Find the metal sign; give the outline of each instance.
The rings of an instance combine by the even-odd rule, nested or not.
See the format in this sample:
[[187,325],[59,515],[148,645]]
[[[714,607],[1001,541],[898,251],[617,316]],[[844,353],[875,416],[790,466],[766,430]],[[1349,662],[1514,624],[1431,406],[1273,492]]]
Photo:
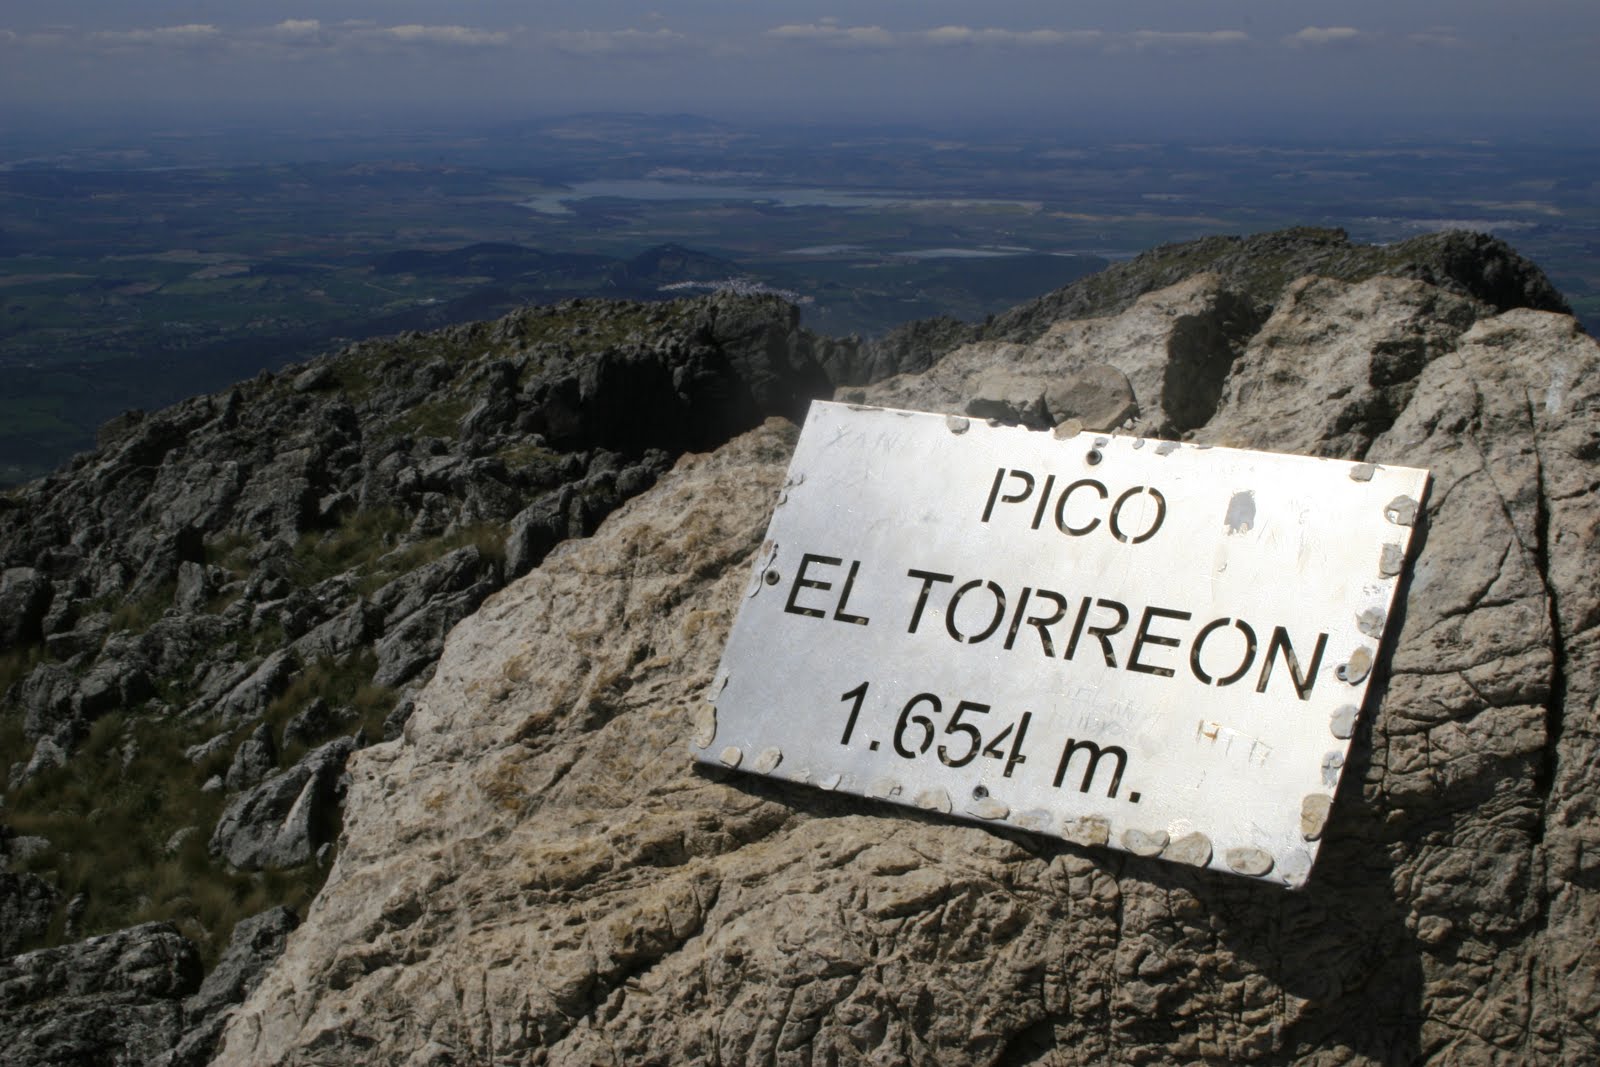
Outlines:
[[1095,434],[1062,436],[957,417],[818,402],[812,407],[709,698],[713,704],[690,748],[698,761],[1296,886],[1310,874],[1429,477],[1421,470]]

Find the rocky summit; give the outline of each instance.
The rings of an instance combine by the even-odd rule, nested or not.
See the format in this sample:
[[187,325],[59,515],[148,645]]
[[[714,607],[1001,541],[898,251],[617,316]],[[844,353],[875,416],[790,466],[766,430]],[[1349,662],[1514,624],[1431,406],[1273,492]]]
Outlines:
[[[0,910],[0,1039],[17,1062],[380,1064],[1430,1062],[1590,1064],[1600,1057],[1599,658],[1600,354],[1538,272],[1497,241],[1455,234],[1365,250],[1326,230],[1162,248],[979,328],[934,322],[870,344],[813,337],[778,300],[722,296],[670,305],[568,304],[489,324],[367,344],[107,429],[97,452],[0,502],[7,785]],[[1059,433],[1084,429],[1428,467],[1434,474],[1409,579],[1308,888],[1300,892],[690,764],[687,746],[766,526],[807,399],[839,399],[992,418]]]

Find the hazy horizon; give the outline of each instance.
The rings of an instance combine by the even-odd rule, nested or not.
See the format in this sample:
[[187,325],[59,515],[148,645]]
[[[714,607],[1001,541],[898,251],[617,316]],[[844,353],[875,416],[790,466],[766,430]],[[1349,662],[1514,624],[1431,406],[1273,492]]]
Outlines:
[[124,0],[65,0],[49,8],[0,16],[0,89],[13,116],[159,116],[204,121],[330,113],[445,121],[603,111],[688,112],[737,121],[909,123],[959,128],[1008,122],[1075,133],[1126,131],[1132,136],[1540,136],[1579,138],[1594,131],[1600,8],[1565,0],[1518,4],[1429,0],[1397,5],[1356,0],[1338,5],[1205,0],[1179,5],[1153,0],[1093,0],[1069,6],[1025,0],[1001,4],[861,2],[844,11],[809,0],[770,6],[718,0],[666,11],[632,0],[524,5],[488,0],[467,7],[430,0],[343,0],[307,10],[275,0],[193,5],[156,17]]

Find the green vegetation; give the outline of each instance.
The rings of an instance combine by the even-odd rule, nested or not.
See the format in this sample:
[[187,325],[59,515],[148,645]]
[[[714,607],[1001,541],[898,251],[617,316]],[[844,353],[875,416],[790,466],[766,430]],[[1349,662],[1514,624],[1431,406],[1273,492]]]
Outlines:
[[[62,892],[62,904],[42,945],[158,919],[170,920],[199,944],[208,967],[220,953],[237,921],[279,903],[303,909],[319,888],[327,872],[313,863],[293,870],[247,874],[228,871],[209,857],[208,839],[224,802],[221,794],[201,791],[204,780],[219,769],[216,761],[195,768],[184,755],[184,749],[214,732],[214,724],[190,724],[114,713],[97,720],[82,747],[64,767],[48,770],[5,796],[6,821],[18,834],[44,836],[51,847],[26,859],[20,869],[43,876]],[[0,722],[0,758],[12,760],[25,749],[19,723],[9,716]],[[81,894],[86,904],[74,930],[67,930],[65,905]]]
[[[359,654],[340,660],[322,658],[298,672],[288,688],[270,704],[263,718],[279,736],[284,725],[314,699],[321,699],[333,709],[350,708],[357,714],[360,728],[369,740],[382,739],[384,720],[395,706],[397,695],[394,690],[376,684],[371,680],[377,668],[377,657],[368,649]],[[280,767],[291,767],[312,747],[334,735],[291,742],[280,750]],[[350,735],[358,728],[349,723],[339,723],[335,735]]]
[[540,467],[556,461],[560,458],[560,454],[550,448],[525,440],[503,449],[496,454],[510,469],[519,469]]
[[462,547],[475,546],[487,558],[503,564],[505,556],[505,541],[508,531],[504,524],[488,522],[471,524],[444,535],[405,545],[378,559],[357,584],[362,595],[369,595],[396,578]]
[[293,575],[300,584],[309,585],[352,570],[363,571],[380,557],[391,550],[409,525],[408,519],[393,507],[360,510],[346,514],[334,530],[306,533],[300,537],[293,550]]
[[395,436],[406,435],[447,438],[456,436],[460,422],[470,409],[471,399],[464,395],[456,395],[417,405],[389,425],[389,432]]
[[[40,663],[50,658],[44,646],[39,644],[31,644],[0,652],[0,698],[4,697],[14,684],[23,680]],[[4,722],[4,717],[0,715],[0,725]]]
[[111,614],[111,630],[142,633],[159,620],[167,609],[173,606],[176,593],[176,584],[167,582],[149,593],[132,600],[122,599],[103,603],[99,610],[109,610]]

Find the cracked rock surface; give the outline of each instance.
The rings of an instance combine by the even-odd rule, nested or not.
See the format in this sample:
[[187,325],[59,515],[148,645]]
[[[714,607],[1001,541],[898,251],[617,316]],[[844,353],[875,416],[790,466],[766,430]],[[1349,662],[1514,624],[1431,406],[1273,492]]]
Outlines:
[[1591,1064],[1600,1058],[1600,721],[1600,577],[1594,565],[1600,533],[1600,349],[1563,314],[1496,307],[1419,279],[1295,280],[1262,316],[1219,274],[1148,293],[1112,317],[1052,323],[1022,340],[964,344],[930,370],[845,394],[872,403],[963,412],[985,382],[999,382],[1014,411],[1066,411],[1062,380],[1127,381],[1138,413],[1096,401],[1138,433],[1431,468],[1408,596],[1397,610],[1309,886],[1299,893],[1152,860],[980,827],[752,776],[693,770],[685,750],[787,465],[795,429],[776,419],[711,453],[688,456],[584,540],[565,543],[456,627],[400,738],[352,753],[342,841],[329,881],[284,953],[229,1023],[215,1062],[230,1064],[702,1063],[1061,1064],[1208,1062]]

